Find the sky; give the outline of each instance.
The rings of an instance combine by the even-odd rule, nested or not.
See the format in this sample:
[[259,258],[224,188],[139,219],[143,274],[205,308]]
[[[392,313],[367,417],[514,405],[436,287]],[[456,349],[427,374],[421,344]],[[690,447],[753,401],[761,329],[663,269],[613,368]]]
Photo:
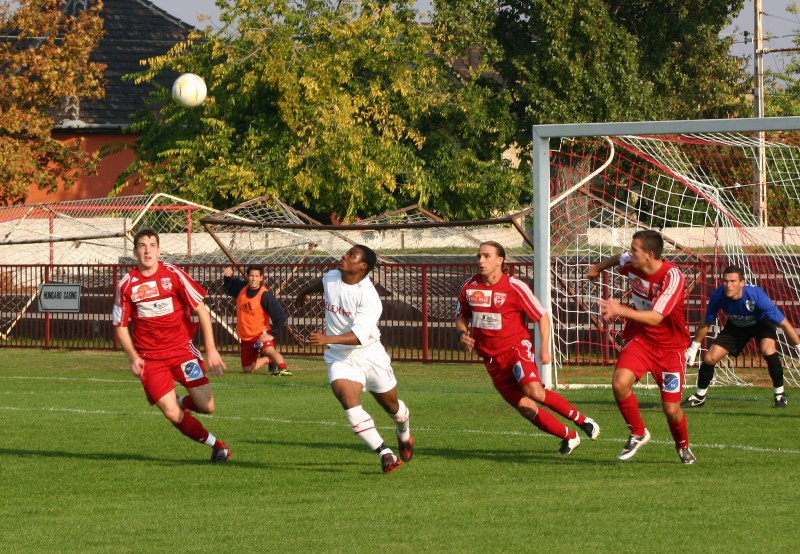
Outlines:
[[[762,0],[762,18],[764,42],[764,48],[781,48],[794,46],[792,40],[796,30],[800,28],[800,19],[786,10],[792,0]],[[155,4],[169,13],[191,24],[202,27],[209,23],[213,25],[219,21],[215,18],[219,13],[214,0],[151,0]],[[730,27],[721,32],[721,36],[733,35],[735,42],[731,51],[737,55],[748,55],[752,59],[754,53],[752,41],[745,43],[745,30],[752,35],[754,28],[754,15],[753,0],[746,0],[745,5]],[[765,68],[774,71],[779,71],[789,62],[788,53],[769,53],[764,56]],[[417,6],[421,12],[430,9],[430,0],[418,0]],[[208,23],[198,24],[198,14],[210,15],[212,18]]]

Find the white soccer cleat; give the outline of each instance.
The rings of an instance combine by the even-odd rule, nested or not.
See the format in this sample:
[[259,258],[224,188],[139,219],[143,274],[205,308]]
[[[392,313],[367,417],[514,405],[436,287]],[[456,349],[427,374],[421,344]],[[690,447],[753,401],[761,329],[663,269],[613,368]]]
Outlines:
[[601,430],[600,426],[592,419],[586,416],[584,423],[580,424],[579,426],[586,434],[591,440],[597,440],[600,434]]
[[648,443],[651,439],[651,434],[648,429],[645,429],[644,435],[640,436],[631,434],[626,444],[623,448],[618,457],[618,459],[624,461],[633,458],[641,447]]
[[566,438],[562,440],[559,450],[559,454],[563,455],[567,455],[572,453],[575,449],[579,447],[581,442],[580,437],[576,434],[575,438],[571,439]]

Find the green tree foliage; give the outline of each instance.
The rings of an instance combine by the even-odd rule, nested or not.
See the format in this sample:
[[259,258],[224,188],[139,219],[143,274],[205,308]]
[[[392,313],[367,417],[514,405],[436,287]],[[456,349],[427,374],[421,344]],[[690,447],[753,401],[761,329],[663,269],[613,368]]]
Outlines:
[[159,72],[194,72],[206,78],[210,97],[199,108],[185,109],[169,101],[169,90],[158,90],[153,99],[162,105],[159,112],[142,113],[131,130],[142,134],[137,143],[137,160],[117,182],[120,187],[130,178],[142,179],[151,191],[170,192],[223,207],[269,193],[315,214],[335,214],[343,220],[370,215],[416,202],[447,217],[479,217],[490,213],[498,206],[520,206],[526,196],[524,179],[499,156],[515,131],[508,107],[509,95],[498,87],[481,86],[449,65],[429,31],[415,20],[416,12],[408,2],[388,3],[314,0],[298,3],[281,0],[222,1],[224,29],[212,34],[198,34],[165,55],[148,61],[147,69],[135,77],[139,81],[151,81]]
[[103,65],[88,62],[90,53],[97,45],[102,34],[102,21],[99,16],[100,4],[93,4],[89,10],[76,16],[62,14],[60,0],[21,0],[14,2],[0,1],[0,151],[0,201],[7,205],[24,202],[31,184],[51,192],[72,186],[82,174],[95,170],[96,157],[83,151],[81,141],[63,142],[52,138],[53,115],[66,97],[99,98],[104,94],[101,81]]

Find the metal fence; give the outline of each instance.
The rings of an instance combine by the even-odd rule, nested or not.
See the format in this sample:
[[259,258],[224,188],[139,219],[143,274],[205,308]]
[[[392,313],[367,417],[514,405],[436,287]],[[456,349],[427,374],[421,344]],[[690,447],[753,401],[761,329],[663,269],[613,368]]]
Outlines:
[[[118,350],[111,322],[115,286],[131,265],[0,265],[0,316],[1,344],[8,347],[106,350]],[[458,291],[465,280],[475,272],[475,263],[412,263],[378,265],[372,277],[383,300],[384,310],[380,323],[383,342],[394,360],[424,362],[474,362],[478,357],[459,350],[453,322]],[[312,298],[304,308],[296,309],[293,304],[297,291],[332,266],[321,264],[272,264],[265,266],[265,281],[288,311],[289,323],[278,338],[279,350],[288,355],[322,355],[323,348],[309,345],[302,339],[310,330],[323,328],[322,298]],[[238,356],[238,344],[231,332],[236,326],[235,300],[224,293],[222,279],[226,264],[190,264],[181,266],[208,291],[206,302],[212,312],[215,335],[220,353]],[[583,367],[612,366],[616,355],[611,332],[590,324],[579,328],[560,328],[557,324],[552,331],[572,345],[563,364]],[[68,283],[81,285],[80,311],[76,313],[43,313],[39,311],[37,289],[40,283]],[[697,277],[687,296],[687,320],[692,331],[702,319],[715,279],[709,277],[719,272],[717,266],[695,263],[693,269]],[[797,300],[776,298],[776,303],[794,323],[798,318]],[[510,264],[512,273],[526,280],[532,277],[532,263]],[[555,298],[554,309],[585,310],[568,297]],[[736,364],[749,366],[761,364],[752,346]],[[585,271],[583,262],[565,265],[571,273]],[[770,279],[784,279],[779,274]],[[574,279],[575,274],[562,277]]]

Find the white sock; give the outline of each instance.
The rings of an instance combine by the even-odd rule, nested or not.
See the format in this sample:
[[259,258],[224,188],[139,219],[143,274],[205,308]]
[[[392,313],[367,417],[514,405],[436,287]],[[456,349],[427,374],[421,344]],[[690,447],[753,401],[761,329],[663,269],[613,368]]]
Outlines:
[[776,396],[785,394],[784,393],[784,386],[779,386],[781,387],[775,387],[774,389],[774,393]]
[[360,405],[344,411],[353,431],[371,450],[376,451],[384,442],[380,435],[376,429],[372,418]]
[[207,438],[203,443],[207,445],[213,447],[216,442],[216,437],[212,434],[210,432]]
[[410,428],[409,421],[410,413],[407,407],[403,401],[399,399],[399,408],[397,413],[391,416],[395,420],[397,436],[400,440],[404,442],[410,438]]
[[698,388],[696,392],[696,395],[699,396],[705,396],[706,394],[708,389],[707,388],[703,389]]

